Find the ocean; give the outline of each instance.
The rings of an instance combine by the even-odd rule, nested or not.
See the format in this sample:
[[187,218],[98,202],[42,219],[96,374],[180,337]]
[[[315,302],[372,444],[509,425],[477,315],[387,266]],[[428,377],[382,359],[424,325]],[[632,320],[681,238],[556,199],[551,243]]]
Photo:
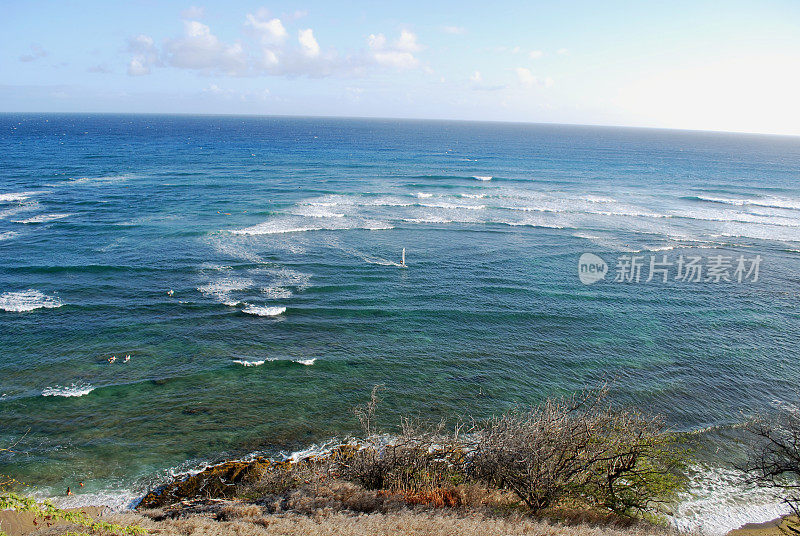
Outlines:
[[[487,415],[610,380],[615,400],[664,415],[671,428],[697,438],[701,445],[690,490],[677,507],[676,524],[720,533],[743,522],[768,520],[783,511],[774,497],[745,486],[729,462],[742,454],[739,426],[747,416],[798,402],[800,311],[800,138],[606,127],[369,119],[211,116],[0,114],[0,445],[16,445],[0,455],[0,472],[14,476],[40,496],[58,496],[81,480],[86,485],[66,501],[127,506],[147,488],[173,474],[227,457],[290,453],[358,432],[351,408],[367,399],[372,386],[382,384],[381,424],[395,427],[401,414],[429,418]],[[604,276],[586,285],[578,261],[589,252],[606,264]]]

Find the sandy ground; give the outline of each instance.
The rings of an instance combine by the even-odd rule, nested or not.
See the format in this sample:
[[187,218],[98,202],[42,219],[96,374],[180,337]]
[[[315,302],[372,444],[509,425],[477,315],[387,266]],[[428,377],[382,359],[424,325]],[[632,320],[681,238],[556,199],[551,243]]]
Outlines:
[[[35,521],[39,524],[34,524],[35,517],[31,512],[19,513],[11,511],[0,511],[0,529],[10,536],[21,536],[29,534],[35,534],[47,526],[42,524],[43,520],[40,518]],[[84,507],[86,508],[70,509],[73,510],[82,511],[93,517],[97,517],[107,509],[106,507]],[[52,525],[55,526],[63,525],[63,523]]]
[[786,518],[779,518],[768,522],[755,524],[749,524],[728,533],[728,536],[784,536],[793,532],[786,530],[787,520],[792,520],[796,523],[798,519],[790,516]]

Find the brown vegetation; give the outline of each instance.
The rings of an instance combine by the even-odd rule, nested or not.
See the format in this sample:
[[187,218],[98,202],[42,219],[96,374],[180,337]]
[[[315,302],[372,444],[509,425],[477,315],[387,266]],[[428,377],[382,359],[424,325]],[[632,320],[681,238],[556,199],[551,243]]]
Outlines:
[[742,469],[751,475],[753,481],[760,485],[778,490],[782,497],[793,513],[793,517],[785,519],[782,531],[791,534],[800,534],[800,461],[800,412],[795,407],[782,407],[773,417],[759,417],[752,420],[747,428],[754,438],[749,459]]

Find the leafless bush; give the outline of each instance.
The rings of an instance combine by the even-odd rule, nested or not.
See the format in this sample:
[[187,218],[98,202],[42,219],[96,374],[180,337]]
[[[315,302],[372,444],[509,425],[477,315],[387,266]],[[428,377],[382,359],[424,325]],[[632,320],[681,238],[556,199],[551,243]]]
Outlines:
[[385,437],[369,437],[357,448],[352,449],[348,456],[341,457],[337,460],[336,473],[344,479],[356,482],[368,489],[411,492],[424,492],[445,488],[451,488],[464,482],[463,473],[454,461],[462,452],[457,429],[451,433],[445,433],[445,426],[443,422],[432,425],[425,425],[414,419],[404,418],[401,421],[401,430],[399,434],[389,439]]
[[678,487],[680,480],[681,457],[673,437],[667,434],[662,420],[633,410],[616,410],[607,401],[607,387],[574,397],[551,399],[531,408],[513,410],[486,422],[477,423],[473,426],[466,473],[493,486],[512,491],[533,511],[539,512],[566,499],[578,499],[590,505],[604,507],[622,515],[639,514],[649,510]]
[[365,404],[356,406],[353,411],[361,426],[366,437],[370,437],[376,433],[375,424],[375,418],[378,405],[380,401],[378,394],[383,387],[382,385],[375,385],[372,390],[371,393],[370,401]]
[[[800,413],[797,408],[784,406],[772,417],[761,416],[751,420],[747,427],[754,439],[748,461],[741,469],[747,472],[757,484],[779,490],[784,501],[796,516],[800,516]],[[790,525],[789,529],[795,533],[800,533],[800,523]]]

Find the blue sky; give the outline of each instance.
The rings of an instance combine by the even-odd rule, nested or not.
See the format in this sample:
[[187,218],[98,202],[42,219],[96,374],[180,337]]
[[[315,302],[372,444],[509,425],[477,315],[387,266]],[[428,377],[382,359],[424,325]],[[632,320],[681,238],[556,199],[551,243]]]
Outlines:
[[623,125],[775,133],[800,135],[800,1],[705,1],[419,2],[322,2],[299,0],[288,2],[25,1],[1,0],[0,5],[0,111],[217,113],[402,117]]

